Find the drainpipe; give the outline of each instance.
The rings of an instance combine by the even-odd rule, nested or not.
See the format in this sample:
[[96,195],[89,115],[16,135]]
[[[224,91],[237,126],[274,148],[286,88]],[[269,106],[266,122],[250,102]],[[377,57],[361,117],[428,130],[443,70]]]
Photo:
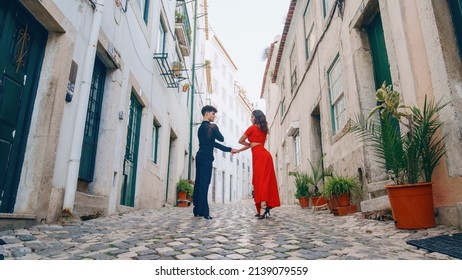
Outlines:
[[189,149],[188,170],[188,179],[191,179],[192,167],[192,153],[193,133],[193,129],[194,105],[195,83],[195,71],[196,49],[196,45],[197,23],[197,12],[198,0],[193,0],[195,1],[194,6],[194,17],[193,32],[194,30],[193,39],[193,52],[191,72],[192,72],[191,98],[190,124],[189,145]]
[[89,41],[87,46],[83,68],[82,81],[79,95],[77,113],[74,126],[73,135],[71,142],[71,149],[66,179],[63,206],[63,214],[72,215],[75,200],[80,162],[86,117],[94,64],[96,53],[96,49],[102,20],[104,4],[104,0],[97,0],[93,1],[95,8],[91,29]]

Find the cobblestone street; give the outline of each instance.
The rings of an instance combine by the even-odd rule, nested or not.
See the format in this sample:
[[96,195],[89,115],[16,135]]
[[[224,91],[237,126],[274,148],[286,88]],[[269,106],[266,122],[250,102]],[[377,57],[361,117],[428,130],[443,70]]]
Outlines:
[[211,205],[212,221],[192,216],[192,208],[165,208],[153,210],[142,210],[130,213],[66,224],[38,225],[28,229],[0,232],[0,237],[6,244],[0,246],[0,253],[7,259],[57,259],[61,260],[76,259],[127,259],[170,260],[201,259],[210,260],[233,259],[309,259],[354,259],[410,259],[414,260],[431,259],[451,259],[451,257],[437,253],[431,253],[406,244],[406,240],[436,236],[441,234],[461,232],[456,228],[441,226],[425,230],[397,230],[392,223],[363,219],[360,213],[340,217],[336,217],[324,210],[313,213],[311,209],[302,209],[298,206],[284,206],[272,210],[270,219],[258,220],[254,217],[254,208],[251,200],[239,203],[222,205]]

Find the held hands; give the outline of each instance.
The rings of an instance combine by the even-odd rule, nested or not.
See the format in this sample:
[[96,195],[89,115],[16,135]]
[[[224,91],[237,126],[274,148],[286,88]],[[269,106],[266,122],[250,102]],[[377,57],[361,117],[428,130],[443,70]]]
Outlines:
[[231,149],[231,155],[233,155],[239,153],[239,150],[237,149],[233,149],[235,148]]

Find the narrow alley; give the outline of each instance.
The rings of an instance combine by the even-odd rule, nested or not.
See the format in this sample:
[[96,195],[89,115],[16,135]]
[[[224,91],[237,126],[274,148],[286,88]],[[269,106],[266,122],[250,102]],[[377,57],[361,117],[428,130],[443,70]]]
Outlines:
[[223,205],[211,205],[212,221],[192,216],[192,207],[184,208],[177,207],[135,211],[131,213],[115,215],[79,222],[64,224],[38,225],[31,228],[0,232],[0,237],[6,244],[0,246],[0,253],[8,260],[15,259],[30,260],[41,259],[64,260],[95,259],[184,260],[188,259],[201,260],[339,260],[451,260],[451,257],[437,253],[431,253],[406,244],[406,240],[417,239],[451,233],[461,232],[459,229],[440,225],[426,230],[397,230],[392,221],[385,222],[362,218],[361,213],[339,217],[331,215],[327,209],[314,212],[310,209],[302,209],[298,206],[283,206],[272,210],[270,219],[257,220],[254,216],[254,210],[251,199],[243,202]]

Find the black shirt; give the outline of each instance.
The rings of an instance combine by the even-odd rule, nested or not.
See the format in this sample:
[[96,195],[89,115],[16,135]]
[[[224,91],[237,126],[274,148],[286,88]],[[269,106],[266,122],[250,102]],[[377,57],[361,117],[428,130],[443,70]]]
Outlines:
[[214,141],[217,140],[221,142],[224,141],[224,138],[220,131],[219,132],[218,126],[207,121],[203,121],[200,126],[198,130],[199,146],[199,150],[197,153],[197,159],[209,159],[214,160],[213,153],[213,148],[215,147],[221,150],[226,152],[230,152],[231,148],[220,144]]

